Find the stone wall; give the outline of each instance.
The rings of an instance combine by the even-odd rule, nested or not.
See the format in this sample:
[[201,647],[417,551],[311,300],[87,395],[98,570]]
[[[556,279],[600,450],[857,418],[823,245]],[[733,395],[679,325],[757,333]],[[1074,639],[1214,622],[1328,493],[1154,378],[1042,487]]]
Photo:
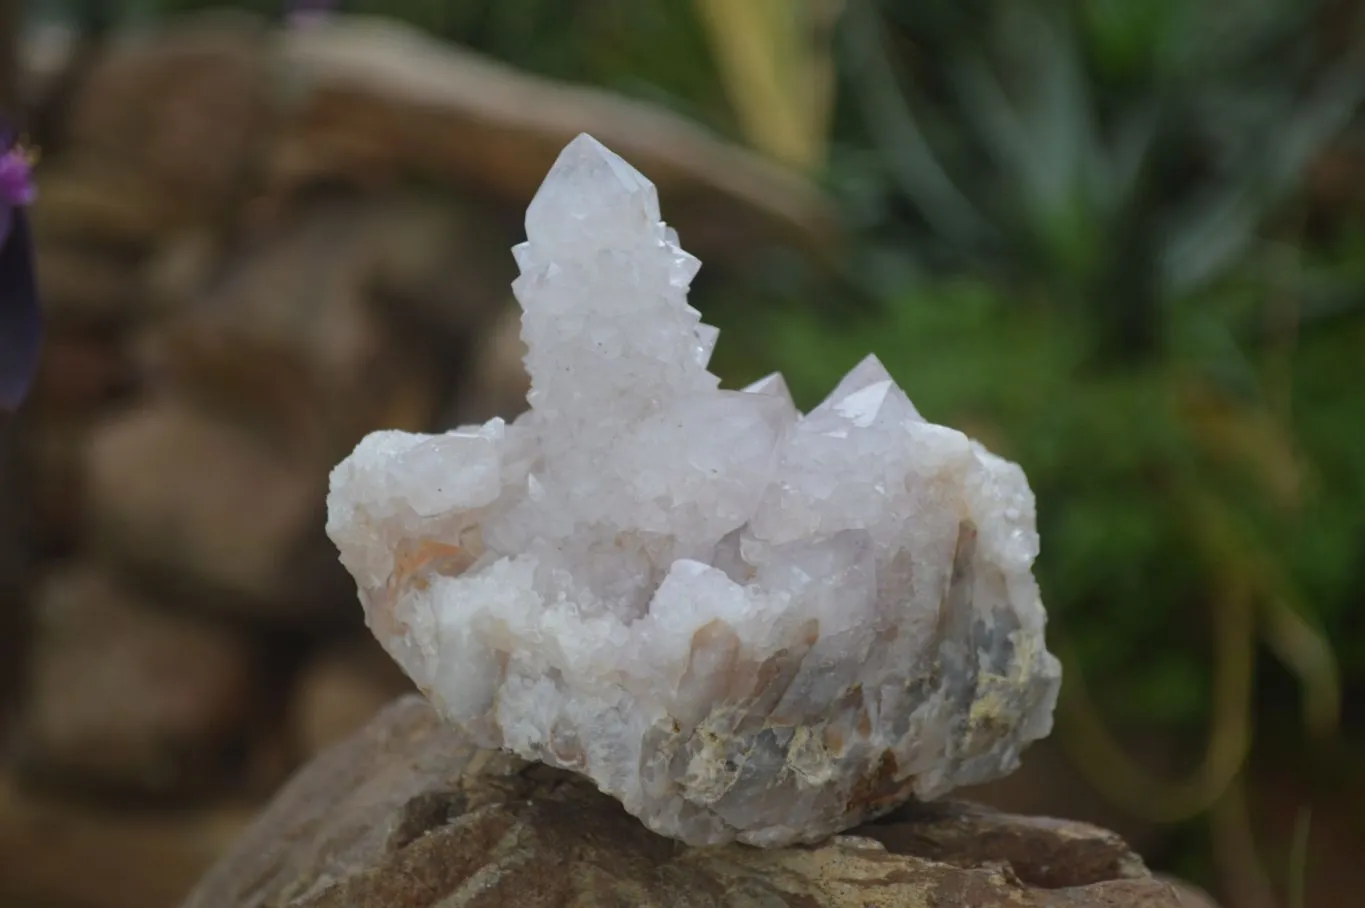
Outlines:
[[49,334],[36,392],[5,444],[0,572],[6,743],[0,774],[0,903],[92,908],[172,905],[260,804],[302,762],[357,727],[408,685],[361,627],[353,589],[321,527],[328,470],[370,429],[430,429],[517,412],[527,390],[509,284],[520,213],[559,148],[578,131],[591,131],[654,177],[688,244],[722,274],[757,242],[828,248],[825,207],[807,186],[665,113],[597,92],[543,82],[383,23],[347,19],[305,31],[281,31],[249,19],[219,15],[188,20],[91,50],[48,40],[29,47],[28,91],[46,138],[33,224]]

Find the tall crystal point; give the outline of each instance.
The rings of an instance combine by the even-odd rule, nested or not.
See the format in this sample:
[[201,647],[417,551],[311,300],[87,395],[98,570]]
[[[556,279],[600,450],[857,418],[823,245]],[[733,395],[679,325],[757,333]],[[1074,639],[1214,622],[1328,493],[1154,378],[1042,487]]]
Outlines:
[[691,843],[744,842],[767,846],[816,841],[915,797],[928,798],[1013,771],[1024,746],[1050,732],[1061,669],[1044,644],[1045,613],[1030,569],[1038,552],[1033,497],[1022,471],[955,430],[926,422],[874,356],[857,365],[825,401],[803,417],[777,375],[739,391],[721,390],[706,366],[718,335],[686,301],[698,264],[661,220],[655,188],[639,172],[590,137],[581,135],[565,148],[527,211],[527,241],[514,249],[531,387],[526,414],[435,435],[375,432],[332,472],[327,529],[352,574],[373,633],[448,720],[468,729],[481,743],[585,774],[653,829]]

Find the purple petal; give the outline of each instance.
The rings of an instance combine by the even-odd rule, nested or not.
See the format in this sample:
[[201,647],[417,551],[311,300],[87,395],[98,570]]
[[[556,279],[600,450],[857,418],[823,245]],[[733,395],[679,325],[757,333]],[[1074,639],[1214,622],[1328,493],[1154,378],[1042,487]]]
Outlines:
[[36,196],[36,189],[33,182],[31,162],[25,152],[17,147],[0,154],[0,203],[15,206],[30,205]]
[[20,209],[11,213],[12,225],[8,238],[0,248],[0,412],[11,412],[17,409],[26,397],[37,369],[43,335],[43,321],[34,274],[31,239],[26,214]]

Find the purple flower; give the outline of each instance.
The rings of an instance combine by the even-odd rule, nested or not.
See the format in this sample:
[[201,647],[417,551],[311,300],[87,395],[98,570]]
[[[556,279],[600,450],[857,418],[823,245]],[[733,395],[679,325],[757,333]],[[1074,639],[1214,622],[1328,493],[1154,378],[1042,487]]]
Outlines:
[[14,132],[8,125],[0,124],[0,419],[16,410],[26,397],[37,368],[43,332],[43,321],[34,274],[32,246],[25,208],[32,203],[36,195],[32,179],[32,159],[17,142]]

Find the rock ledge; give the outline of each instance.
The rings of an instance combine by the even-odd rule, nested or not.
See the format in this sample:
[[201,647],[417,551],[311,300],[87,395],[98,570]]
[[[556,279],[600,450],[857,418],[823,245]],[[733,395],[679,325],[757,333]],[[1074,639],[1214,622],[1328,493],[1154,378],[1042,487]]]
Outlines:
[[1154,878],[1118,836],[1084,823],[1007,815],[959,802],[911,806],[816,847],[764,850],[737,845],[693,849],[647,831],[616,802],[577,776],[473,747],[461,732],[441,722],[423,698],[410,696],[397,700],[354,736],[325,752],[290,782],[184,903],[184,908],[318,908],[329,906],[480,908],[597,908],[601,906],[686,906],[690,908],[919,908],[967,904],[979,908],[1176,908],[1183,903],[1174,887]]

